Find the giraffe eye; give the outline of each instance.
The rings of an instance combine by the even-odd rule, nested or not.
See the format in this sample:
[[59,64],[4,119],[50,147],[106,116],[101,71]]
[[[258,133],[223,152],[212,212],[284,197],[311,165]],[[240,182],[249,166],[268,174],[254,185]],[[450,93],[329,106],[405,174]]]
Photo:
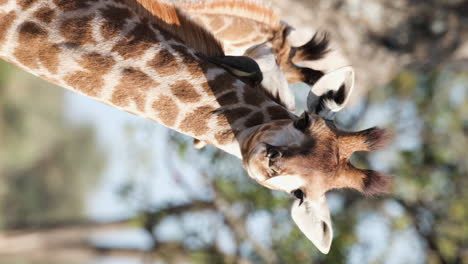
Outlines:
[[267,144],[266,149],[266,157],[271,161],[277,160],[276,159],[281,157],[281,153],[279,149],[277,147]]

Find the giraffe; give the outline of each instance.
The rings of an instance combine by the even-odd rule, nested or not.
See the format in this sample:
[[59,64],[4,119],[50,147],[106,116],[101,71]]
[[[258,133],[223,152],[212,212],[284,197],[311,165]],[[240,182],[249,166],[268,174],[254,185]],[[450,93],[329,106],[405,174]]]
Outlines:
[[353,74],[351,68],[343,69],[325,75],[315,84],[314,89],[325,91],[319,101],[309,105],[310,112],[298,117],[264,94],[261,89],[255,89],[224,68],[203,58],[223,55],[221,44],[206,30],[195,23],[180,10],[171,4],[152,0],[150,7],[142,0],[0,0],[0,57],[32,74],[70,90],[163,125],[178,132],[204,141],[241,159],[249,176],[264,187],[293,194],[295,198],[291,211],[292,218],[304,234],[324,253],[328,253],[333,236],[329,211],[324,194],[333,188],[354,188],[368,195],[378,194],[387,191],[390,177],[380,172],[355,168],[348,160],[353,151],[371,151],[381,148],[388,139],[388,133],[379,127],[356,132],[339,130],[332,122],[316,114],[319,108],[333,109],[343,103],[353,83]]
[[304,45],[297,47],[293,47],[290,42],[290,34],[295,30],[285,22],[280,20],[278,12],[274,10],[260,1],[252,0],[215,0],[203,2],[187,1],[175,1],[179,7],[185,11],[198,22],[215,35],[222,43],[226,54],[231,55],[243,55],[250,48],[264,43],[268,43],[272,47],[272,51],[280,68],[285,75],[289,83],[303,82],[311,86],[325,73],[320,70],[315,70],[310,67],[300,67],[296,63],[308,63],[321,59],[330,51],[328,34],[318,32]]
[[[228,55],[243,55],[253,58],[258,63],[263,75],[262,88],[278,102],[292,112],[296,109],[294,95],[286,83],[285,78],[289,83],[304,82],[311,86],[322,76],[324,72],[297,66],[292,60],[313,61],[323,58],[328,51],[329,42],[326,33],[321,37],[318,33],[307,43],[300,47],[293,48],[287,38],[289,34],[293,29],[284,22],[280,21],[278,14],[271,8],[259,1],[247,0],[214,0],[205,2],[185,1],[176,1],[176,5],[185,11],[213,34],[222,42],[224,51]],[[194,139],[194,147],[201,150],[207,143]],[[310,92],[308,96],[316,100],[320,96]],[[346,101],[342,106],[346,106]]]

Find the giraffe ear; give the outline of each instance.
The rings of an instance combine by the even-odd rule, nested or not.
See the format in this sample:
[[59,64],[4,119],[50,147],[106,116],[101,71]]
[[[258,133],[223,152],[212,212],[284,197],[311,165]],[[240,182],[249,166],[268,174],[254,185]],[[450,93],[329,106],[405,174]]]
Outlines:
[[344,108],[349,99],[354,87],[354,71],[352,67],[348,66],[347,67],[343,67],[323,75],[313,86],[307,98],[307,105],[309,112],[315,113],[328,120],[333,120],[335,113]]
[[333,237],[333,232],[329,210],[325,196],[324,194],[323,196],[316,200],[305,199],[303,203],[301,204],[300,200],[296,199],[293,204],[291,210],[291,215],[294,221],[301,231],[322,253],[327,254],[330,249]]
[[252,59],[246,56],[204,56],[205,59],[224,68],[234,75],[244,80],[245,80],[254,85],[257,85],[262,82],[263,76],[258,64]]

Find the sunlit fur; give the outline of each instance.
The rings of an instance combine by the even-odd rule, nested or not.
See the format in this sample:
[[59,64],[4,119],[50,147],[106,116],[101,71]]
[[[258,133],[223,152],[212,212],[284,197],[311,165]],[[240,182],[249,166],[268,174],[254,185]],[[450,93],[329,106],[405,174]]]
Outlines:
[[[176,5],[187,11],[189,13],[220,14],[230,16],[236,16],[257,21],[268,25],[272,27],[275,27],[279,25],[280,21],[279,15],[269,6],[264,4],[263,1],[253,0],[216,0],[206,1],[208,0],[200,1],[175,1]],[[155,1],[153,0],[143,0],[146,1]]]
[[[326,121],[314,114],[310,114],[311,126],[302,132],[293,126],[294,119],[274,121],[259,127],[251,137],[245,141],[242,147],[244,166],[252,178],[269,188],[277,190],[288,191],[280,186],[273,186],[264,182],[276,176],[294,176],[290,180],[303,182],[301,189],[309,199],[318,198],[330,189],[339,188],[352,188],[369,195],[379,194],[387,191],[390,183],[389,176],[375,171],[358,169],[351,165],[349,158],[352,152],[362,150],[366,151],[377,150],[376,146],[381,147],[388,141],[388,134],[384,129],[374,128],[359,132],[342,131],[336,128],[332,121]],[[267,156],[267,144],[278,147],[282,156],[272,164]],[[288,183],[293,187],[296,183]]]
[[183,42],[187,46],[192,48],[204,55],[209,56],[224,56],[224,51],[221,42],[216,38],[206,28],[194,21],[180,9],[173,4],[162,0],[126,0],[127,4],[133,7],[137,11],[141,17],[144,17],[158,25],[162,29],[166,30]]

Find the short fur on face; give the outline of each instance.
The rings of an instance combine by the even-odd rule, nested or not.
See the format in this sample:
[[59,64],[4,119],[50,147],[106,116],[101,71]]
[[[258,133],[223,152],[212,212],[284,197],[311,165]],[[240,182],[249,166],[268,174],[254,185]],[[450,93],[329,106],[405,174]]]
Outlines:
[[[327,121],[316,115],[307,113],[294,120],[276,120],[261,126],[257,130],[242,146],[244,166],[253,179],[271,189],[289,192],[294,191],[291,186],[302,190],[306,196],[313,199],[321,196],[329,190],[336,188],[353,188],[367,195],[375,195],[387,192],[390,185],[390,177],[380,172],[355,168],[348,160],[353,151],[372,151],[384,146],[389,140],[389,134],[385,129],[373,128],[357,132],[343,131],[336,128],[332,121]],[[290,178],[292,182],[278,181],[277,185],[271,179],[284,176]],[[309,125],[304,128],[304,122],[309,122]],[[307,120],[300,122],[302,118],[308,118]]]

